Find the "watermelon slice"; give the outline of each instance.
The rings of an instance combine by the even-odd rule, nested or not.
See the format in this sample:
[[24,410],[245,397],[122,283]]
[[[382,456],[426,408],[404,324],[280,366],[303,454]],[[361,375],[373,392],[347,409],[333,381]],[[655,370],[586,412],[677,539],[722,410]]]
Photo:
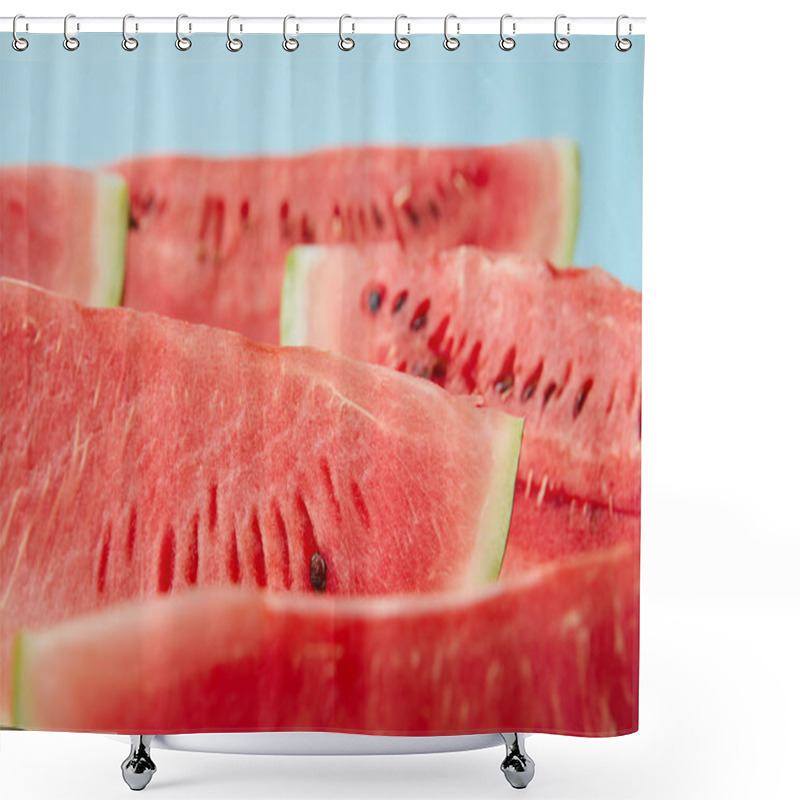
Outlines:
[[638,543],[640,539],[640,514],[612,512],[606,507],[574,500],[567,502],[554,497],[545,497],[541,500],[536,496],[527,494],[525,488],[519,484],[515,495],[508,540],[500,577],[501,581],[511,580],[532,570],[539,564],[582,553],[603,550],[621,543]]
[[9,700],[8,663],[13,635],[22,625],[43,625],[121,601],[144,598],[201,584],[233,584],[336,594],[369,594],[457,589],[495,581],[499,571],[508,530],[522,421],[452,396],[425,381],[318,351],[268,348],[223,331],[123,309],[95,310],[15,281],[0,278],[0,484],[0,603],[4,620],[0,634],[0,699]]
[[132,733],[319,730],[397,735],[442,735],[521,730],[597,736],[631,733],[637,729],[638,667],[638,550],[631,544],[543,567],[513,584],[478,592],[403,598],[335,599],[272,594],[235,588],[195,590],[170,598],[111,609],[48,629],[22,633],[16,645],[14,668],[14,724],[27,729]]
[[298,243],[397,241],[406,249],[450,247],[462,243],[549,257],[554,263],[569,263],[575,238],[579,203],[579,171],[576,145],[555,140],[478,148],[358,147],[316,152],[301,156],[217,159],[170,156],[140,158],[117,166],[131,188],[131,228],[128,242],[125,305],[234,330],[260,341],[278,344],[281,283],[287,249]]
[[69,296],[86,304],[97,306],[114,306],[121,302],[124,277],[125,244],[128,227],[128,194],[126,184],[116,175],[91,172],[66,167],[41,166],[0,167],[0,274],[29,282]]
[[555,270],[543,260],[492,254],[468,247],[433,255],[411,255],[392,243],[367,247],[299,247],[288,258],[283,295],[282,344],[323,347],[368,362],[386,365],[430,379],[457,394],[477,394],[489,405],[526,418],[519,470],[519,487],[541,505],[546,498],[565,504],[601,506],[611,513],[638,513],[640,508],[641,418],[641,295],[597,268]]

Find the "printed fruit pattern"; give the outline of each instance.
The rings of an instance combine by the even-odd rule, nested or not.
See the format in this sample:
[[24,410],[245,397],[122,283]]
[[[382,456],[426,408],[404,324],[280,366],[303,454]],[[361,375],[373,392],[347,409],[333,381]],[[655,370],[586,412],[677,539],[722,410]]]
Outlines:
[[320,347],[426,378],[455,394],[476,396],[486,405],[526,419],[504,574],[526,570],[531,564],[639,537],[641,438],[641,295],[599,269],[554,269],[547,261],[465,247],[443,252],[409,255],[394,243],[357,247],[297,247],[288,258],[282,305],[282,344]]
[[260,346],[229,332],[126,309],[89,309],[21,282],[0,278],[0,344],[3,372],[0,394],[2,433],[0,516],[3,521],[1,668],[3,697],[9,701],[8,671],[14,634],[19,626],[43,626],[101,608],[199,586],[227,584],[333,595],[410,593],[465,589],[496,581],[506,543],[521,436],[521,420],[474,404],[407,376],[317,350]]
[[0,168],[0,275],[20,279],[67,295],[83,303],[96,306],[114,306],[121,302],[125,272],[125,253],[128,225],[128,187],[120,177],[106,173],[96,173],[68,167],[28,165]]
[[558,263],[570,262],[579,200],[577,150],[573,143],[554,140],[482,148],[354,147],[320,151],[298,156],[212,159],[175,156],[140,157],[114,167],[130,185],[130,229],[128,238],[125,305],[234,330],[261,342],[279,344],[280,294],[287,251],[295,244],[397,241],[406,249],[440,249],[464,243],[546,256]]
[[[480,148],[349,147],[287,158],[220,159],[143,156],[113,168],[122,178],[81,171],[75,203],[48,200],[42,187],[65,185],[62,167],[0,168],[0,271],[97,306],[119,298],[122,246],[126,249],[124,304],[189,321],[122,310],[94,311],[9,279],[0,281],[3,387],[0,570],[3,625],[0,659],[0,721],[32,729],[101,731],[328,730],[421,735],[524,729],[592,736],[633,732],[638,726],[638,574],[641,389],[641,296],[598,269],[552,269],[570,263],[579,201],[577,147],[563,141]],[[22,248],[19,227],[63,232],[57,247],[39,232]],[[218,329],[229,328],[263,341],[319,348],[268,348]],[[46,196],[38,207],[24,201],[38,191]]]
[[539,731],[583,735],[617,735],[635,731],[638,646],[638,552],[630,543],[537,567],[511,584],[460,594],[433,594],[396,598],[350,598],[334,601],[298,594],[277,595],[242,588],[212,587],[84,616],[40,632],[24,633],[17,646],[14,719],[23,727],[51,730],[141,732],[302,730],[367,731],[377,734],[421,735],[522,730],[534,722]]

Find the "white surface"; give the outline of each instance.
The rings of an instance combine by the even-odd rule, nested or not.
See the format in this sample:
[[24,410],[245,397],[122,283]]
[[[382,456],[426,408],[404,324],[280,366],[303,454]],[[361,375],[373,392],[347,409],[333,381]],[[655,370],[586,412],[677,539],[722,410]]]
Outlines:
[[[800,8],[797,4],[761,2],[746,14],[724,2],[706,2],[698,22],[696,4],[681,0],[620,5],[603,0],[570,0],[567,6],[523,3],[498,9],[485,1],[407,3],[404,8],[375,0],[348,0],[347,7],[297,0],[273,12],[301,14],[498,14],[647,15],[646,97],[645,101],[644,416],[641,695],[641,732],[616,740],[585,740],[534,735],[527,742],[538,768],[527,795],[538,799],[691,800],[695,798],[795,798],[800,792],[794,763],[799,744],[800,525],[797,505],[800,440],[800,257],[798,253],[798,127],[795,89]],[[145,795],[172,800],[183,798],[464,798],[511,797],[499,768],[502,748],[474,752],[424,756],[294,757],[223,756],[157,751],[158,772]],[[1,732],[0,737],[0,787],[4,800],[130,797],[118,770],[128,748],[103,736]],[[263,3],[238,1],[235,8],[198,0],[190,5],[140,0],[135,9],[111,0],[82,0],[81,14],[265,14]],[[59,3],[33,0],[19,12],[54,16],[71,10]]]

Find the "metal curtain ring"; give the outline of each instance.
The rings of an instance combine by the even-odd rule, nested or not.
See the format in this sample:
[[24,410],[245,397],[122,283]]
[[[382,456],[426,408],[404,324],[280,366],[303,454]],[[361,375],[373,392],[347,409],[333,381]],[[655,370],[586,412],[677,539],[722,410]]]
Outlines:
[[[130,52],[136,50],[139,44],[137,39],[127,35],[127,20],[136,18],[131,14],[127,14],[123,17],[122,26],[122,41],[121,45],[125,50]],[[138,31],[138,24],[136,27]]]
[[[400,14],[395,19],[395,38],[394,47],[399,51],[405,51],[410,47],[411,43],[409,38],[399,36],[399,21],[402,19],[407,19],[406,15]],[[407,23],[408,34],[410,34],[410,23]]]
[[[191,39],[181,34],[180,27],[181,20],[188,18],[188,14],[179,14],[176,19],[176,38],[175,47],[181,51],[187,51],[192,45]],[[189,26],[189,30],[191,33],[191,23]]]
[[[64,39],[63,46],[66,50],[71,51],[77,50],[80,45],[79,40],[75,37],[68,34],[68,23],[70,19],[76,18],[76,14],[67,14],[64,19]],[[79,26],[76,24],[76,30],[79,30]]]
[[[297,19],[292,15],[288,15],[284,17],[283,28],[283,36],[284,40],[282,44],[284,51],[293,52],[298,49],[299,45],[298,39],[288,37],[288,32],[287,34],[289,20]],[[296,30],[299,31],[299,25],[296,25]]]
[[27,39],[18,36],[17,29],[17,24],[19,19],[25,19],[24,15],[19,14],[14,16],[12,24],[12,33],[13,37],[12,42],[12,46],[16,51],[21,52],[27,49],[29,43]]
[[448,33],[448,24],[450,19],[457,19],[456,14],[447,14],[444,20],[444,38],[443,47],[449,51],[456,51],[460,45],[460,41],[457,37],[460,32],[460,22],[457,21],[456,26],[456,36],[450,36]]
[[[631,49],[632,43],[630,39],[620,37],[620,24],[623,19],[629,19],[627,15],[621,15],[617,18],[616,25],[616,38],[617,40],[615,44],[616,49],[621,52],[626,52]],[[628,30],[629,36],[632,32],[632,27],[630,23],[628,25]]]
[[[231,32],[231,21],[240,18],[236,15],[232,15],[228,17],[227,26],[227,39],[226,46],[229,51],[233,52],[237,52],[242,49],[243,43],[241,39],[232,37]],[[240,25],[240,32],[242,29]]]
[[[507,51],[514,49],[516,42],[512,36],[505,35],[504,30],[504,24],[506,19],[512,19],[512,14],[503,14],[500,20],[500,40],[499,45],[502,50]],[[512,33],[516,35],[516,23],[512,21]]]
[[[352,50],[354,48],[355,44],[354,40],[349,37],[344,37],[343,32],[343,24],[345,19],[352,19],[351,15],[345,14],[339,18],[339,41],[338,45],[341,50],[346,51]],[[355,31],[355,27],[354,23],[351,23],[353,33]]]
[[[555,17],[554,26],[554,34],[555,38],[554,45],[555,49],[562,52],[568,49],[570,45],[570,41],[565,37],[559,35],[558,29],[559,21],[562,19],[567,19],[567,15],[560,14]],[[570,23],[567,21],[567,36],[570,32]]]

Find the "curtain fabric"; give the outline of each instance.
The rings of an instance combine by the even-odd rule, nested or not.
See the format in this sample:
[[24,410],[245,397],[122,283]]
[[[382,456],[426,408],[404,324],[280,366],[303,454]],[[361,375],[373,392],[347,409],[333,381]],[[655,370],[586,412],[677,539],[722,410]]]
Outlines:
[[622,53],[613,36],[576,36],[562,53],[548,36],[520,36],[513,50],[500,49],[497,36],[464,36],[457,51],[445,50],[440,36],[412,36],[409,49],[398,52],[390,35],[355,35],[352,51],[340,50],[337,35],[301,35],[295,52],[285,51],[280,35],[243,35],[240,51],[227,50],[224,35],[200,34],[181,52],[170,34],[141,35],[135,51],[122,49],[119,34],[87,34],[68,52],[61,36],[41,34],[19,53],[4,38],[0,52],[0,476],[0,721],[17,728],[140,734],[243,731],[329,731],[420,736],[518,731],[600,736],[630,733],[638,728],[639,547],[641,500],[641,165],[644,38]]

